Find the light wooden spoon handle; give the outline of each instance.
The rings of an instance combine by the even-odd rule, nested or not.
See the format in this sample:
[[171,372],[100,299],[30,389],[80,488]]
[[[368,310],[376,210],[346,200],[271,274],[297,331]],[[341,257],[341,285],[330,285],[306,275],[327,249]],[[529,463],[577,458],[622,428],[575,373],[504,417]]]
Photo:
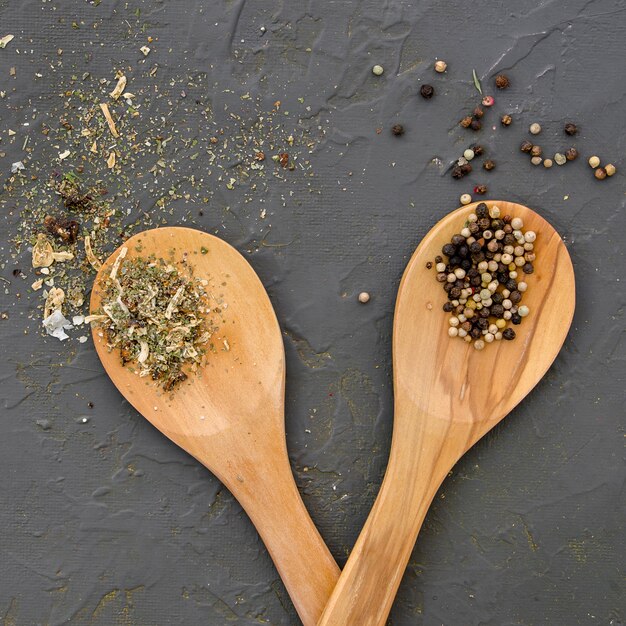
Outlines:
[[242,469],[233,480],[224,481],[250,517],[266,547],[288,592],[304,626],[314,626],[318,621],[339,577],[339,568],[311,519],[293,479],[289,465],[280,469],[281,459],[274,458],[261,460],[252,467]]
[[[416,435],[417,427],[402,433],[394,430],[394,442],[405,438],[404,445],[397,447],[404,451],[409,450],[405,439],[410,438],[415,444],[410,455],[402,452],[396,454],[393,441],[389,462],[379,494],[323,614],[317,626],[384,626],[420,529],[430,504],[443,480],[463,451],[464,436],[460,433],[451,433],[443,421],[440,430],[421,437]],[[422,416],[415,415],[415,421]]]

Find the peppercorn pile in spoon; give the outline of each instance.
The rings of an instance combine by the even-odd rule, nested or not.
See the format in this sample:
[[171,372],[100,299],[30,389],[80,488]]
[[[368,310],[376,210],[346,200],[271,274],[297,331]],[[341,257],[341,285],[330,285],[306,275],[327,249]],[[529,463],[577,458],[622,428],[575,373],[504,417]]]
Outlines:
[[518,325],[530,312],[529,306],[519,304],[528,284],[521,278],[534,272],[536,233],[531,230],[523,231],[524,223],[521,217],[501,216],[501,209],[495,204],[489,208],[483,201],[476,206],[475,212],[470,213],[460,233],[453,235],[450,242],[442,246],[442,254],[449,258],[446,264],[440,255],[435,258],[438,283],[442,283],[449,300],[442,306],[445,312],[450,313],[448,335],[472,342],[475,349],[482,350],[486,343],[503,340],[513,340],[517,335],[509,324]]

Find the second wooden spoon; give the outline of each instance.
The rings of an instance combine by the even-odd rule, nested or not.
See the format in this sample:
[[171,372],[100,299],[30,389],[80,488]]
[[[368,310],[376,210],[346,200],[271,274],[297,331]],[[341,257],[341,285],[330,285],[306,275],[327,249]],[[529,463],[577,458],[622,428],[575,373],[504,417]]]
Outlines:
[[286,448],[284,417],[285,358],[282,337],[273,308],[260,280],[245,259],[231,246],[214,236],[188,228],[167,227],[146,231],[131,238],[103,264],[96,279],[90,305],[92,313],[99,310],[101,302],[101,282],[109,273],[122,248],[126,248],[127,258],[134,256],[164,258],[174,265],[192,267],[196,277],[208,279],[219,329],[213,336],[214,351],[207,355],[206,364],[173,392],[166,392],[147,378],[141,378],[123,365],[118,350],[108,351],[104,330],[94,327],[93,334],[96,349],[107,373],[123,395],[140,413],[169,438],[212,471],[236,497],[256,527],[272,558],[303,623],[308,626],[316,623],[339,575],[339,569],[307,513],[293,478]]
[[394,422],[392,444],[388,466],[378,497],[319,623],[323,626],[382,626],[385,622],[429,505],[443,480],[461,456],[515,407],[536,385],[551,365],[561,348],[571,324],[575,305],[574,273],[569,255],[559,235],[549,223],[529,208],[509,202],[487,202],[488,206],[498,205],[502,213],[523,218],[525,228],[537,232],[535,271],[528,279],[528,289],[522,301],[530,308],[530,313],[516,329],[516,340],[490,343],[481,352],[461,340],[448,337],[448,316],[440,310],[445,298],[433,272],[425,267],[462,227],[467,216],[477,205],[469,205],[449,214],[428,233],[415,252],[404,273],[397,298],[393,332]]

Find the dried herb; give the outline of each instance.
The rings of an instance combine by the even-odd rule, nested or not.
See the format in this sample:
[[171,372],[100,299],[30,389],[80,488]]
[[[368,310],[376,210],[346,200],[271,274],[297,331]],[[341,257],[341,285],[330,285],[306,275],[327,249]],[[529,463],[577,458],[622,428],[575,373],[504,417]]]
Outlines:
[[148,376],[157,381],[168,391],[187,378],[187,371],[194,372],[201,365],[213,331],[207,317],[210,310],[206,288],[208,283],[180,270],[173,263],[153,257],[125,259],[128,248],[123,248],[114,263],[110,273],[101,286],[102,291],[101,312],[85,319],[103,328],[110,350],[119,350],[123,364],[135,363],[139,376]]
[[483,95],[483,93],[481,85],[475,70],[474,68],[472,71],[473,80],[475,87],[480,94]]

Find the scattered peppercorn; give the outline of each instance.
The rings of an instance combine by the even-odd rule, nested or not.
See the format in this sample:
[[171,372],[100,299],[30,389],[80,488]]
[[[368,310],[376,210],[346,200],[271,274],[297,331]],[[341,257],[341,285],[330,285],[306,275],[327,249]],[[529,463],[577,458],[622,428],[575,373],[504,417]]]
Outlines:
[[372,73],[377,76],[379,76],[383,74],[384,70],[384,68],[380,65],[374,65],[372,68]]
[[430,261],[429,260],[426,264],[426,268],[428,269],[432,269],[433,265],[434,264]]
[[540,165],[542,162],[542,158],[539,156],[535,156],[531,158],[531,163],[534,165]]
[[525,153],[530,153],[533,147],[533,146],[532,142],[526,140],[525,139],[520,146],[520,150]]
[[463,128],[469,128],[472,122],[473,121],[471,116],[466,116],[459,122],[460,124]]
[[578,133],[578,129],[576,125],[573,123],[569,122],[564,125],[564,132],[568,135],[572,136],[577,134]]
[[599,167],[600,163],[600,161],[599,157],[595,156],[591,156],[588,161],[590,167],[595,168]]
[[484,195],[487,191],[487,186],[485,185],[477,185],[474,189],[474,193],[481,195]]
[[477,144],[474,144],[470,146],[470,148],[474,153],[475,156],[480,156],[484,154],[484,149],[481,145]]
[[435,62],[434,68],[436,72],[441,73],[445,72],[447,68],[447,64],[444,60],[439,60]]
[[533,145],[530,152],[531,156],[538,157],[542,155],[542,149],[541,147],[537,145]]
[[553,165],[553,161],[550,159],[548,158],[543,161],[544,168],[551,168]]
[[558,166],[565,164],[567,159],[565,155],[565,154],[560,153],[556,153],[554,156],[554,160]]
[[495,84],[498,89],[505,89],[509,87],[510,83],[509,78],[505,75],[501,74],[497,76],[496,75]]
[[460,202],[462,205],[466,205],[471,203],[472,202],[472,198],[470,194],[462,194],[460,197]]
[[452,169],[451,174],[453,178],[458,179],[463,178],[464,174],[460,166],[454,166]]
[[536,123],[532,123],[529,128],[529,132],[534,135],[535,135],[540,133],[542,129],[540,125],[541,124]]
[[484,110],[477,106],[474,110],[473,113],[474,117],[477,118],[482,118],[484,114]]
[[489,159],[485,161],[484,160],[483,167],[485,170],[489,171],[493,170],[496,166],[495,162],[493,160]]
[[512,118],[510,115],[506,114],[502,116],[501,120],[501,124],[504,126],[509,126],[512,122]]
[[427,84],[425,84],[421,86],[420,91],[420,95],[425,99],[430,99],[435,94],[434,89],[431,85]]
[[607,164],[604,168],[607,176],[613,176],[616,172],[616,167],[612,164]]
[[506,328],[503,332],[502,330],[502,335],[503,339],[508,340],[512,340],[514,339],[516,335],[515,331],[511,328]]
[[492,107],[495,102],[494,98],[491,96],[484,96],[482,100],[482,105],[488,107]]
[[568,161],[575,160],[578,156],[579,154],[577,149],[573,147],[572,147],[568,149],[567,149],[565,153],[566,160],[570,160]]
[[404,134],[404,127],[400,124],[396,124],[392,126],[391,130],[392,134],[396,136],[400,136]]
[[479,120],[475,119],[474,118],[471,122],[470,127],[472,130],[477,131],[481,129],[482,128],[482,124]]
[[367,292],[361,292],[358,296],[358,301],[363,304],[367,303],[370,299],[370,294]]
[[605,179],[607,177],[607,173],[605,169],[601,167],[598,167],[595,171],[594,175],[596,179],[601,180]]

